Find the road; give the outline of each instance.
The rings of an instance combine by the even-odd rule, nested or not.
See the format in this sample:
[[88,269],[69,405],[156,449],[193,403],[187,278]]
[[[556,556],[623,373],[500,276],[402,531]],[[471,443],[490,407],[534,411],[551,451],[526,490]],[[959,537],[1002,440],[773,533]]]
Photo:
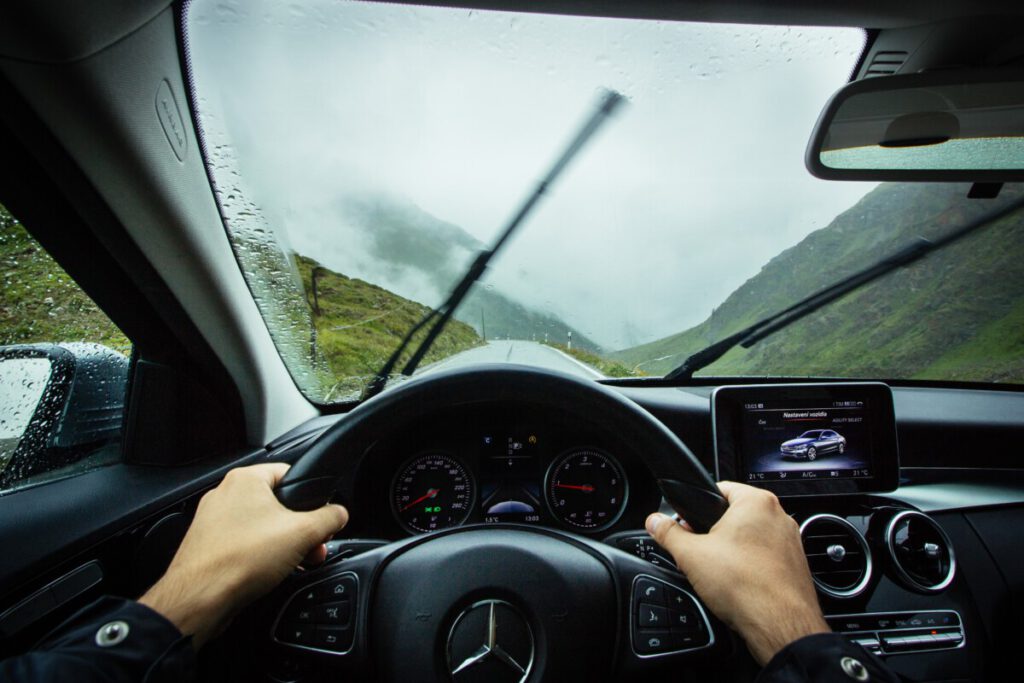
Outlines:
[[512,363],[557,370],[588,379],[599,379],[605,377],[601,373],[587,365],[556,349],[536,342],[517,340],[489,341],[483,346],[473,348],[423,368],[415,375],[425,375],[439,370],[480,363]]

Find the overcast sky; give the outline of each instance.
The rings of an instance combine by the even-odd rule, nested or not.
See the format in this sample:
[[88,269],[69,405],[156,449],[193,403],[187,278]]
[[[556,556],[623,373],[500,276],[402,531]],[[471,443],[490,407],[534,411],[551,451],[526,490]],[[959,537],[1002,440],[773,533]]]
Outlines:
[[[281,2],[193,2],[189,35],[206,138],[230,144],[247,195],[293,248],[338,269],[351,268],[349,231],[337,213],[339,199],[383,192],[409,201],[487,242],[495,235],[592,108],[601,87],[622,91],[631,101],[577,159],[494,266],[487,281],[524,302],[551,311],[610,349],[649,341],[697,324],[765,263],[862,197],[871,185],[813,180],[803,165],[804,148],[818,114],[829,95],[846,81],[864,41],[861,30],[703,25],[524,15],[335,2],[304,12]],[[364,272],[345,273],[389,284],[364,264]],[[433,293],[416,297],[435,305]]]

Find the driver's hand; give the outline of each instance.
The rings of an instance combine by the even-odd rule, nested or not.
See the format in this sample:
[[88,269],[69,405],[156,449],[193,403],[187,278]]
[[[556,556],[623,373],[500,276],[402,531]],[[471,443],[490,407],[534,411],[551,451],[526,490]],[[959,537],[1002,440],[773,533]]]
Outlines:
[[819,606],[796,522],[785,513],[775,495],[764,490],[731,482],[720,482],[719,487],[729,504],[728,510],[706,535],[697,534],[661,514],[651,514],[646,521],[647,530],[661,546],[671,553],[677,565],[709,608],[743,637],[756,660],[763,666],[782,648],[803,636],[829,631]]
[[196,649],[226,626],[236,612],[277,585],[304,560],[313,563],[323,562],[325,555],[324,542],[345,525],[348,519],[346,508],[331,504],[310,512],[295,512],[282,507],[272,492],[290,467],[283,463],[269,463],[230,470],[218,487],[203,496],[191,526],[165,574],[139,601],[164,615],[186,635],[192,635]]

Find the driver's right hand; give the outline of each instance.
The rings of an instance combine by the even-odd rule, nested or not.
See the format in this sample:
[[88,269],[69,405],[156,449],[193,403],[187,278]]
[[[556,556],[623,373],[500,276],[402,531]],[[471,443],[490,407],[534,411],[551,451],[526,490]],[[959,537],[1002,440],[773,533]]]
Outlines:
[[819,606],[796,522],[784,511],[775,495],[767,491],[724,480],[718,486],[730,505],[728,510],[707,534],[700,534],[660,513],[651,514],[645,522],[648,532],[672,557],[708,608],[743,637],[754,658],[763,666],[782,648],[803,636],[830,631]]

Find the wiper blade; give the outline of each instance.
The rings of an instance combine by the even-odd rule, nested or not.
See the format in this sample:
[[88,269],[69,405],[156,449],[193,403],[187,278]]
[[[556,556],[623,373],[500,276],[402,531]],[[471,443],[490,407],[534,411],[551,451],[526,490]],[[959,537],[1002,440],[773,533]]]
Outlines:
[[906,246],[871,266],[835,283],[787,308],[733,334],[691,355],[680,365],[665,375],[665,379],[691,379],[694,373],[716,361],[737,345],[749,348],[766,337],[786,327],[850,292],[861,287],[894,270],[914,262],[965,237],[981,228],[994,223],[1024,207],[1024,196],[984,214],[960,228],[936,239],[930,240],[919,236]]
[[596,108],[548,172],[514,215],[493,245],[479,254],[443,303],[424,316],[405,336],[400,344],[373,378],[362,395],[362,401],[372,397],[384,389],[401,356],[415,335],[429,323],[433,323],[402,369],[401,374],[407,376],[413,373],[471,288],[483,275],[488,264],[522,223],[569,163],[615,110],[625,99],[619,92],[606,90]]

